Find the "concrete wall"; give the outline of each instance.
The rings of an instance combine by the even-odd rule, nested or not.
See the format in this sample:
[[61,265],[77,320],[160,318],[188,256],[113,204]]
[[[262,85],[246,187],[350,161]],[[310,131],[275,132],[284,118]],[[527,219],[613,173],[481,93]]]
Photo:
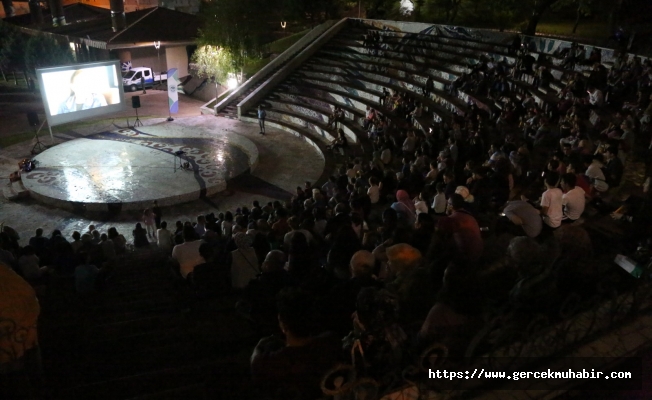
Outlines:
[[[130,51],[132,67],[150,67],[157,73],[167,70],[166,65],[166,53],[164,49],[160,49],[160,66],[157,55],[157,51],[152,44],[152,47],[133,48],[128,50]],[[118,56],[120,54],[124,57],[126,53],[122,50],[114,51],[112,53],[116,59],[120,58],[122,62],[127,61]]]
[[[177,68],[179,79],[188,75],[188,56],[186,46],[178,46],[174,47],[165,47],[165,62],[168,70],[172,68]],[[161,56],[163,59],[163,54]],[[163,52],[163,49],[160,51]]]

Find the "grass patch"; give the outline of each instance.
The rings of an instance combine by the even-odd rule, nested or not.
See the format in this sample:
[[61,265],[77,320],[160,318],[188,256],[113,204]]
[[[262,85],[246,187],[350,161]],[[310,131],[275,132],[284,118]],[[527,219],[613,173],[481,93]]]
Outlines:
[[562,36],[590,38],[599,39],[604,39],[611,35],[610,34],[607,23],[601,22],[595,22],[589,21],[583,22],[581,21],[575,34],[571,33],[575,21],[543,21],[538,24],[537,29],[537,33],[552,35]]
[[[269,52],[277,55],[285,51],[310,31],[310,29],[306,29],[306,30],[299,32],[284,38],[280,39],[269,44]],[[252,76],[273,60],[269,57],[262,59],[256,59],[249,62],[243,67],[244,74],[248,77]]]
[[270,43],[269,48],[270,53],[281,53],[294,44],[306,34],[311,30],[306,28],[306,30],[299,32]]
[[9,146],[23,142],[33,138],[34,132],[23,132],[21,133],[9,136],[0,137],[0,147],[4,148]]

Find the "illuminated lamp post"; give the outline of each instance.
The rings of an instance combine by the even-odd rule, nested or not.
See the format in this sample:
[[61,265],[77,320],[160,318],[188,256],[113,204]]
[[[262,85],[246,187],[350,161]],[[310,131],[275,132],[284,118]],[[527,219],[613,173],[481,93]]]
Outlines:
[[[160,47],[161,43],[160,41],[154,41],[153,43],[155,48],[157,51],[157,57],[159,74],[161,74],[160,52]],[[161,80],[160,79],[159,82],[159,86],[161,82]]]
[[287,23],[288,22],[283,21],[281,23],[281,27],[282,27],[284,34],[284,38],[286,35],[285,30]]

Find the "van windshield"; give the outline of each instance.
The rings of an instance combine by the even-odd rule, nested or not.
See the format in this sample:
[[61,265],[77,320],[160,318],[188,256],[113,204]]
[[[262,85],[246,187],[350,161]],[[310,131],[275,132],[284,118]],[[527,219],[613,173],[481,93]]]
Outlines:
[[131,70],[133,71],[129,71],[122,74],[122,77],[126,79],[129,79],[133,77],[135,73],[135,71]]

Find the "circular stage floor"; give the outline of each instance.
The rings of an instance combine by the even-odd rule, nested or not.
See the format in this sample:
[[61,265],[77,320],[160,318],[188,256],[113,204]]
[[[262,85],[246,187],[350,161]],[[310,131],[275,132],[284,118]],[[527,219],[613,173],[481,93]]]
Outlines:
[[[256,167],[258,154],[255,144],[240,135],[209,133],[186,127],[167,124],[133,129],[121,129],[96,134],[68,141],[46,150],[34,158],[38,161],[36,170],[23,175],[22,183],[37,200],[58,207],[77,210],[96,211],[112,211],[142,209],[149,207],[154,199],[162,206],[177,204],[212,195],[226,189],[226,181]],[[179,168],[182,163],[189,163],[189,168]],[[185,152],[180,157],[174,155],[179,151]]]

